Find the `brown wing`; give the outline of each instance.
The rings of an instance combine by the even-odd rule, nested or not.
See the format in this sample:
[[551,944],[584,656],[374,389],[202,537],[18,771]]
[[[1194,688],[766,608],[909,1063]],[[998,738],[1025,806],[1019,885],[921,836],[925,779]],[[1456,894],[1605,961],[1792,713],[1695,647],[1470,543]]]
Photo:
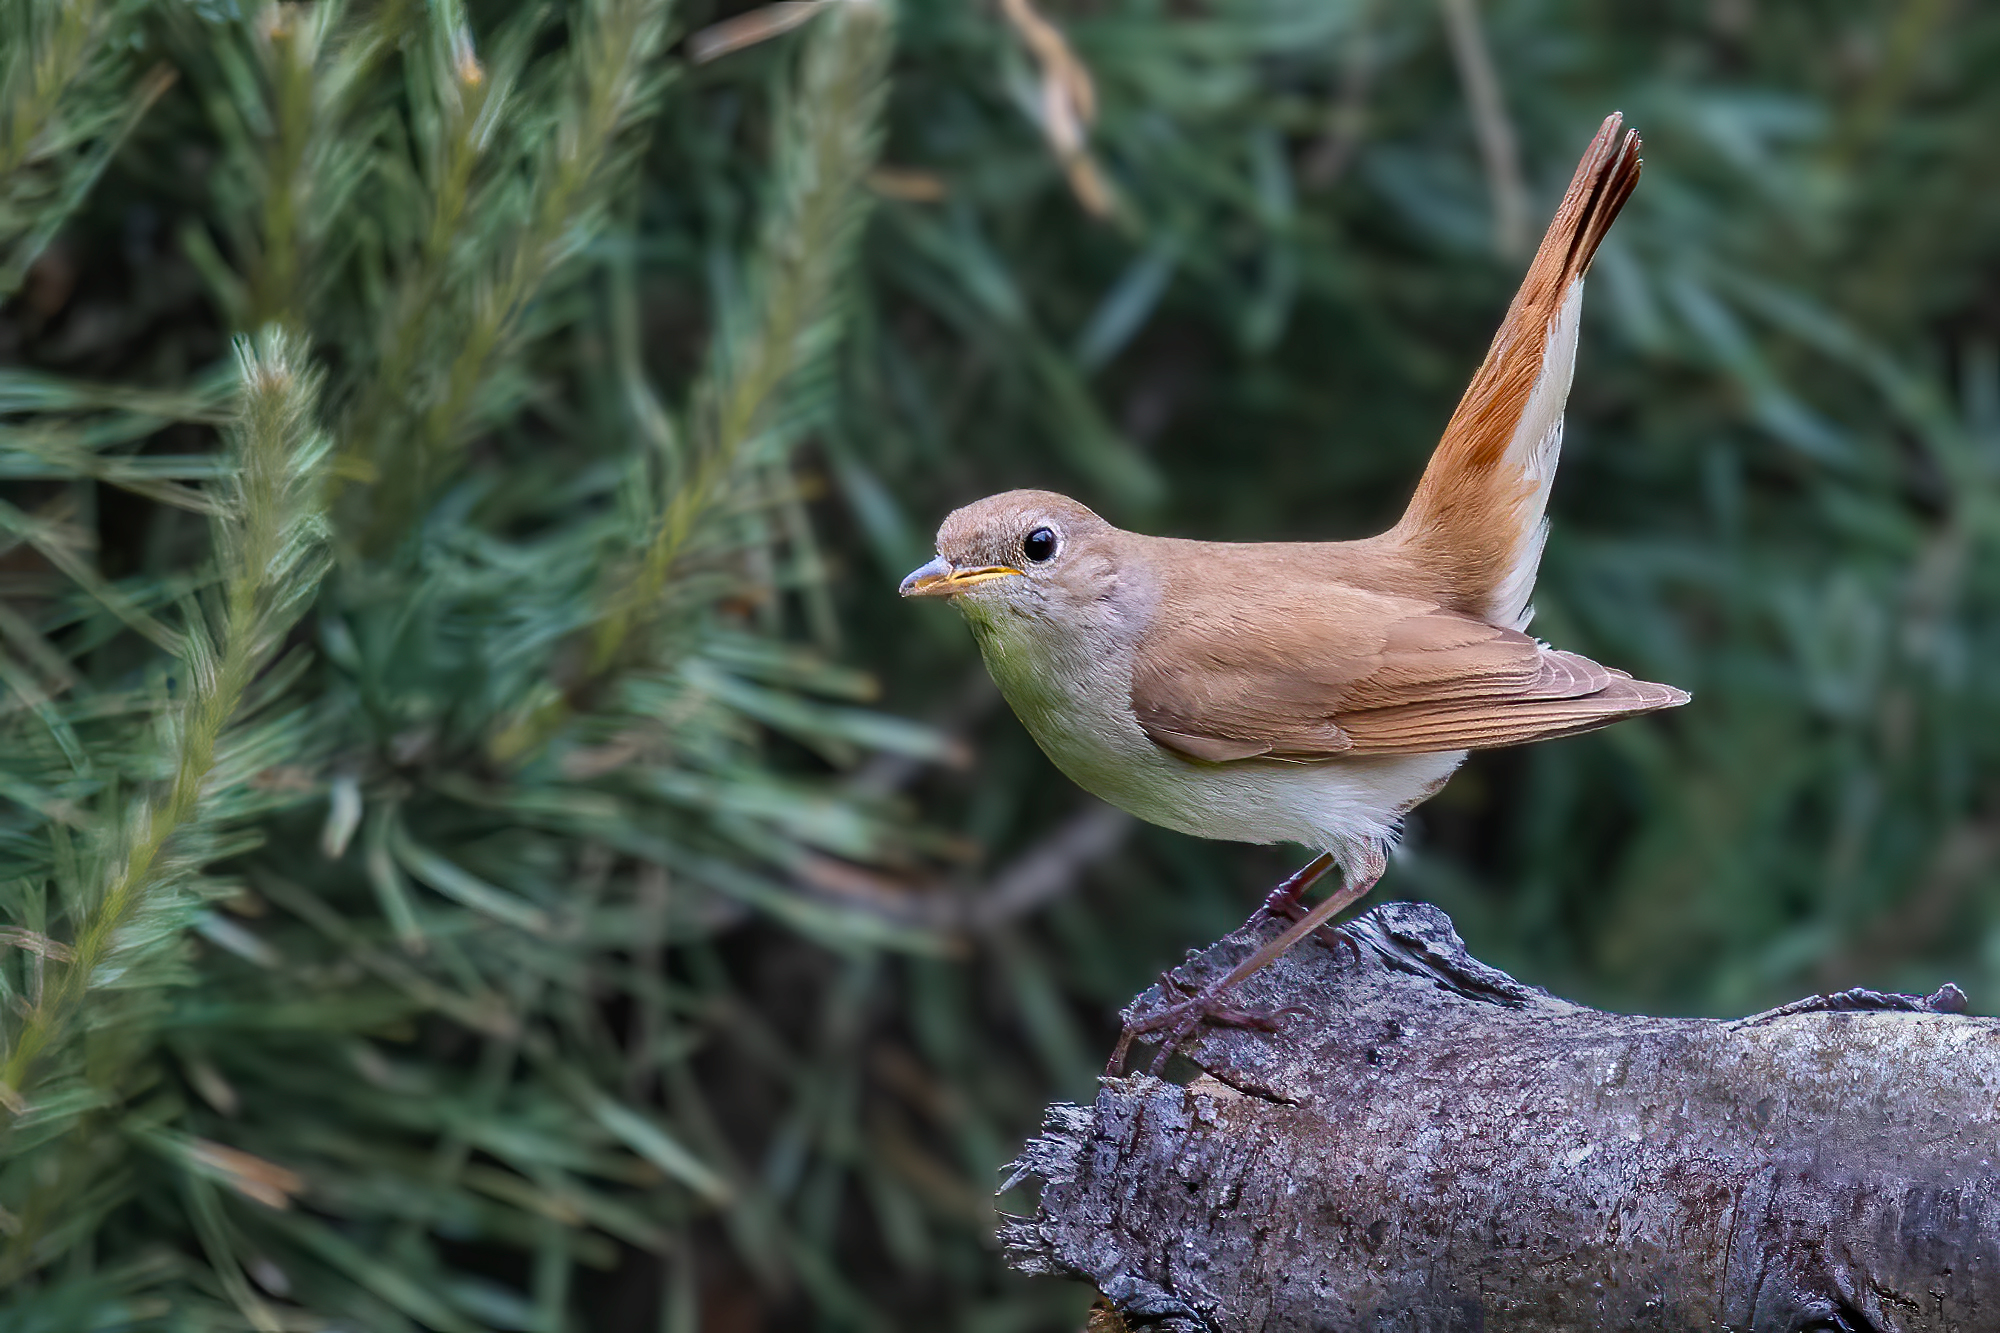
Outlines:
[[1495,747],[1567,735],[1687,701],[1688,695],[1672,687],[1642,682],[1577,655],[1546,647],[1521,633],[1443,609],[1433,603],[1310,578],[1280,567],[1257,579],[1254,571],[1212,569],[1206,593],[1186,583],[1169,590],[1136,656],[1130,697],[1141,726],[1156,743],[1200,761],[1223,762],[1259,757],[1309,761],[1344,755],[1389,755]]

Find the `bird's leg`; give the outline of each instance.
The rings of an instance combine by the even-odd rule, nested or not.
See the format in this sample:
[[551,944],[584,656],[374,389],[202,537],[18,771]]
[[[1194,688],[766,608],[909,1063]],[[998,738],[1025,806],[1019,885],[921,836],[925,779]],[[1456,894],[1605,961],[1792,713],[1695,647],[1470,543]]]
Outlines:
[[1277,884],[1268,894],[1265,900],[1246,922],[1246,926],[1253,926],[1262,920],[1274,917],[1296,920],[1301,913],[1301,902],[1306,892],[1334,866],[1334,856],[1330,853],[1323,853],[1312,861]]
[[[1296,922],[1304,916],[1307,910],[1303,903],[1303,895],[1333,864],[1332,854],[1323,854],[1274,888],[1263,903],[1244,924],[1252,928],[1264,919],[1279,918],[1289,922]],[[1359,947],[1353,939],[1332,924],[1323,924],[1314,933],[1322,944],[1336,950],[1344,949],[1352,953],[1356,962],[1360,959]]]
[[[1133,1041],[1143,1034],[1165,1030],[1149,1072],[1157,1074],[1171,1053],[1205,1019],[1236,1020],[1241,1026],[1246,1015],[1219,1003],[1233,988],[1283,954],[1307,936],[1319,931],[1333,916],[1368,893],[1386,870],[1386,858],[1380,846],[1371,846],[1346,871],[1347,884],[1301,916],[1293,924],[1217,980],[1192,997],[1167,1006],[1124,1027],[1106,1072],[1119,1073]],[[1331,857],[1321,857],[1298,874],[1317,878],[1326,872],[1321,860],[1331,863]],[[1276,899],[1284,884],[1270,896]],[[1265,913],[1271,899],[1258,912]]]

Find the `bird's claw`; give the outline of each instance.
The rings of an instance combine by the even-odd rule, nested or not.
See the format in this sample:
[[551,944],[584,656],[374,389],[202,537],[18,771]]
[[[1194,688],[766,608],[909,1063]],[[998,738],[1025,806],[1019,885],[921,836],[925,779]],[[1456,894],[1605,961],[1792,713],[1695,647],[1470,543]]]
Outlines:
[[1187,996],[1125,1025],[1105,1073],[1117,1077],[1133,1042],[1146,1034],[1165,1031],[1148,1072],[1157,1076],[1171,1054],[1205,1021],[1219,1025],[1268,1032],[1277,1031],[1283,1018],[1310,1012],[1302,1006],[1287,1006],[1272,1010],[1252,1010],[1219,1004],[1220,996],[1200,992],[1167,973],[1161,973],[1160,984],[1163,992]]
[[[1149,1071],[1157,1075],[1173,1051],[1204,1021],[1271,1032],[1285,1015],[1309,1012],[1294,1006],[1261,1013],[1222,1005],[1221,999],[1241,978],[1231,975],[1199,992],[1164,970],[1157,981],[1163,996],[1179,996],[1152,1013],[1125,1025],[1106,1067],[1106,1076],[1119,1077],[1133,1042],[1144,1035],[1165,1030]],[[1334,865],[1332,855],[1324,854],[1274,888],[1245,922],[1245,929],[1254,929],[1273,918],[1297,924],[1312,913],[1328,914],[1363,894],[1381,872],[1375,865],[1365,880],[1314,908],[1305,908],[1302,895]],[[1342,928],[1328,923],[1311,932],[1330,949],[1350,951],[1357,965],[1363,957],[1359,943]],[[1269,960],[1253,954],[1257,967]]]
[[1208,1021],[1224,1026],[1235,1027],[1267,1032],[1277,1032],[1281,1018],[1305,1015],[1311,1011],[1302,1006],[1285,1006],[1274,1010],[1260,1011],[1223,1007],[1212,1009],[1204,1016]]

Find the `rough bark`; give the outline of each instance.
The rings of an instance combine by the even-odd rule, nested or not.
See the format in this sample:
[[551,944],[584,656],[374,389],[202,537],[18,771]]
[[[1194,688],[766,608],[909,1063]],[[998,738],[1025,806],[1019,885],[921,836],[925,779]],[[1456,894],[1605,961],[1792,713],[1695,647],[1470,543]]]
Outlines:
[[[1093,1107],[1054,1106],[1008,1182],[1040,1181],[1038,1212],[1008,1222],[1001,1235],[1018,1269],[1091,1280],[1133,1329],[1236,1331],[1707,1330],[1994,1333],[2000,1315],[2000,1021],[1967,1016],[1955,987],[1924,998],[1852,990],[1732,1022],[1612,1015],[1564,1002],[1469,958],[1445,915],[1425,905],[1387,904],[1348,927],[1361,956],[1308,943],[1246,983],[1238,1001],[1247,1009],[1292,1007],[1273,1031],[1206,1028],[1186,1051],[1203,1073],[1186,1087],[1141,1075],[1105,1080]],[[1190,960],[1177,979],[1196,984],[1241,958],[1260,938],[1240,932]],[[1137,1013],[1163,1002],[1157,987],[1134,1002]]]

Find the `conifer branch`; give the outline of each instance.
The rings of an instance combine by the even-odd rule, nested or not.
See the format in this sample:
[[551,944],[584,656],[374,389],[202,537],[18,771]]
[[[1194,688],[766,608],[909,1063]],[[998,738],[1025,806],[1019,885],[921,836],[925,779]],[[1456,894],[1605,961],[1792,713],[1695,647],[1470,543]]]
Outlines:
[[630,496],[647,525],[638,557],[600,596],[584,679],[569,690],[549,695],[492,741],[494,757],[508,763],[539,751],[587,696],[650,648],[642,640],[663,614],[677,566],[720,505],[781,444],[783,403],[820,364],[838,333],[833,293],[853,254],[868,210],[865,181],[879,154],[892,26],[888,8],[874,0],[842,0],[826,6],[811,34],[780,127],[773,168],[777,188],[751,261],[754,319],[733,327],[724,319],[711,342],[710,364],[692,392],[687,455],[673,457],[674,438],[655,431],[656,462],[651,493]]
[[[665,41],[672,0],[592,0],[575,19],[568,71],[553,133],[538,151],[539,169],[527,217],[478,278],[470,310],[452,309],[456,323],[447,329],[436,302],[407,303],[396,345],[420,342],[419,330],[452,349],[408,440],[376,434],[374,466],[346,470],[381,477],[369,531],[374,547],[398,538],[421,499],[445,476],[479,398],[520,328],[524,312],[546,284],[600,229],[610,195],[631,159],[626,136],[655,109],[660,83],[654,60]],[[453,33],[453,70],[443,89],[445,145],[433,185],[431,225],[425,241],[424,262],[410,289],[418,293],[440,282],[450,260],[451,242],[471,199],[471,181],[490,136],[493,112],[501,102],[460,29]]]
[[296,327],[303,314],[295,308],[305,241],[301,233],[311,208],[309,154],[316,129],[321,125],[318,66],[328,13],[325,7],[272,6],[263,13],[261,37],[265,40],[270,94],[271,138],[267,155],[260,230],[261,252],[250,286],[249,320],[253,327],[277,320]]
[[[763,460],[781,440],[780,417],[786,399],[820,364],[839,331],[834,291],[848,265],[867,214],[866,176],[878,159],[892,29],[888,8],[874,0],[846,0],[826,7],[811,34],[784,119],[772,169],[777,186],[752,264],[754,322],[717,331],[708,368],[693,392],[687,459],[661,458],[660,493],[643,501],[651,528],[636,563],[621,581],[604,592],[592,641],[589,674],[595,680],[614,672],[661,614],[677,566],[747,466]],[[527,733],[505,738],[498,748],[514,755],[534,749],[567,715],[569,704],[556,700],[539,714]]]
[[79,205],[132,127],[173,81],[173,71],[160,67],[129,83],[125,76],[131,57],[123,41],[134,7],[100,0],[45,0],[14,5],[0,34],[0,176],[0,299],[13,294],[36,258]]
[[374,373],[347,414],[343,454],[335,470],[344,477],[373,484],[381,480],[385,461],[422,411],[422,383],[430,349],[439,344],[443,322],[452,318],[451,282],[480,241],[472,231],[478,212],[477,177],[491,156],[503,124],[514,109],[513,86],[519,71],[519,50],[504,51],[498,63],[482,62],[459,7],[442,3],[432,9],[427,42],[406,61],[416,112],[412,123],[428,187],[421,202],[426,214],[421,251],[409,266],[391,302]]
[[25,11],[26,26],[44,28],[40,33],[15,34],[16,40],[24,39],[16,49],[9,68],[5,133],[0,135],[0,175],[10,174],[24,164],[55,117],[62,99],[83,73],[91,54],[102,37],[105,17],[100,4],[79,0],[44,13]]
[[231,433],[234,470],[213,524],[220,580],[206,626],[198,618],[185,633],[186,700],[169,720],[166,788],[157,796],[140,802],[118,823],[117,846],[102,859],[103,877],[74,923],[70,954],[13,1033],[0,1068],[0,1088],[17,1115],[26,1104],[38,1062],[70,1031],[90,992],[123,972],[121,935],[156,890],[193,869],[174,856],[174,839],[200,819],[220,747],[255,675],[271,662],[287,631],[313,595],[326,566],[326,524],[321,510],[322,472],[329,444],[315,426],[317,379],[292,338],[274,330],[237,346],[242,385],[237,421]]
[[[344,5],[263,4],[246,23],[247,50],[233,50],[219,60],[229,97],[211,99],[227,147],[234,150],[222,191],[239,206],[230,228],[248,278],[239,281],[199,228],[183,236],[191,258],[210,268],[227,318],[249,329],[277,323],[297,333],[307,330],[335,267],[326,252],[339,249],[347,202],[368,177],[371,127],[357,114],[374,90],[370,77],[403,40],[416,8],[411,0],[383,0],[355,20]],[[211,39],[203,27],[193,29],[185,56],[192,64],[219,58],[198,44]]]

